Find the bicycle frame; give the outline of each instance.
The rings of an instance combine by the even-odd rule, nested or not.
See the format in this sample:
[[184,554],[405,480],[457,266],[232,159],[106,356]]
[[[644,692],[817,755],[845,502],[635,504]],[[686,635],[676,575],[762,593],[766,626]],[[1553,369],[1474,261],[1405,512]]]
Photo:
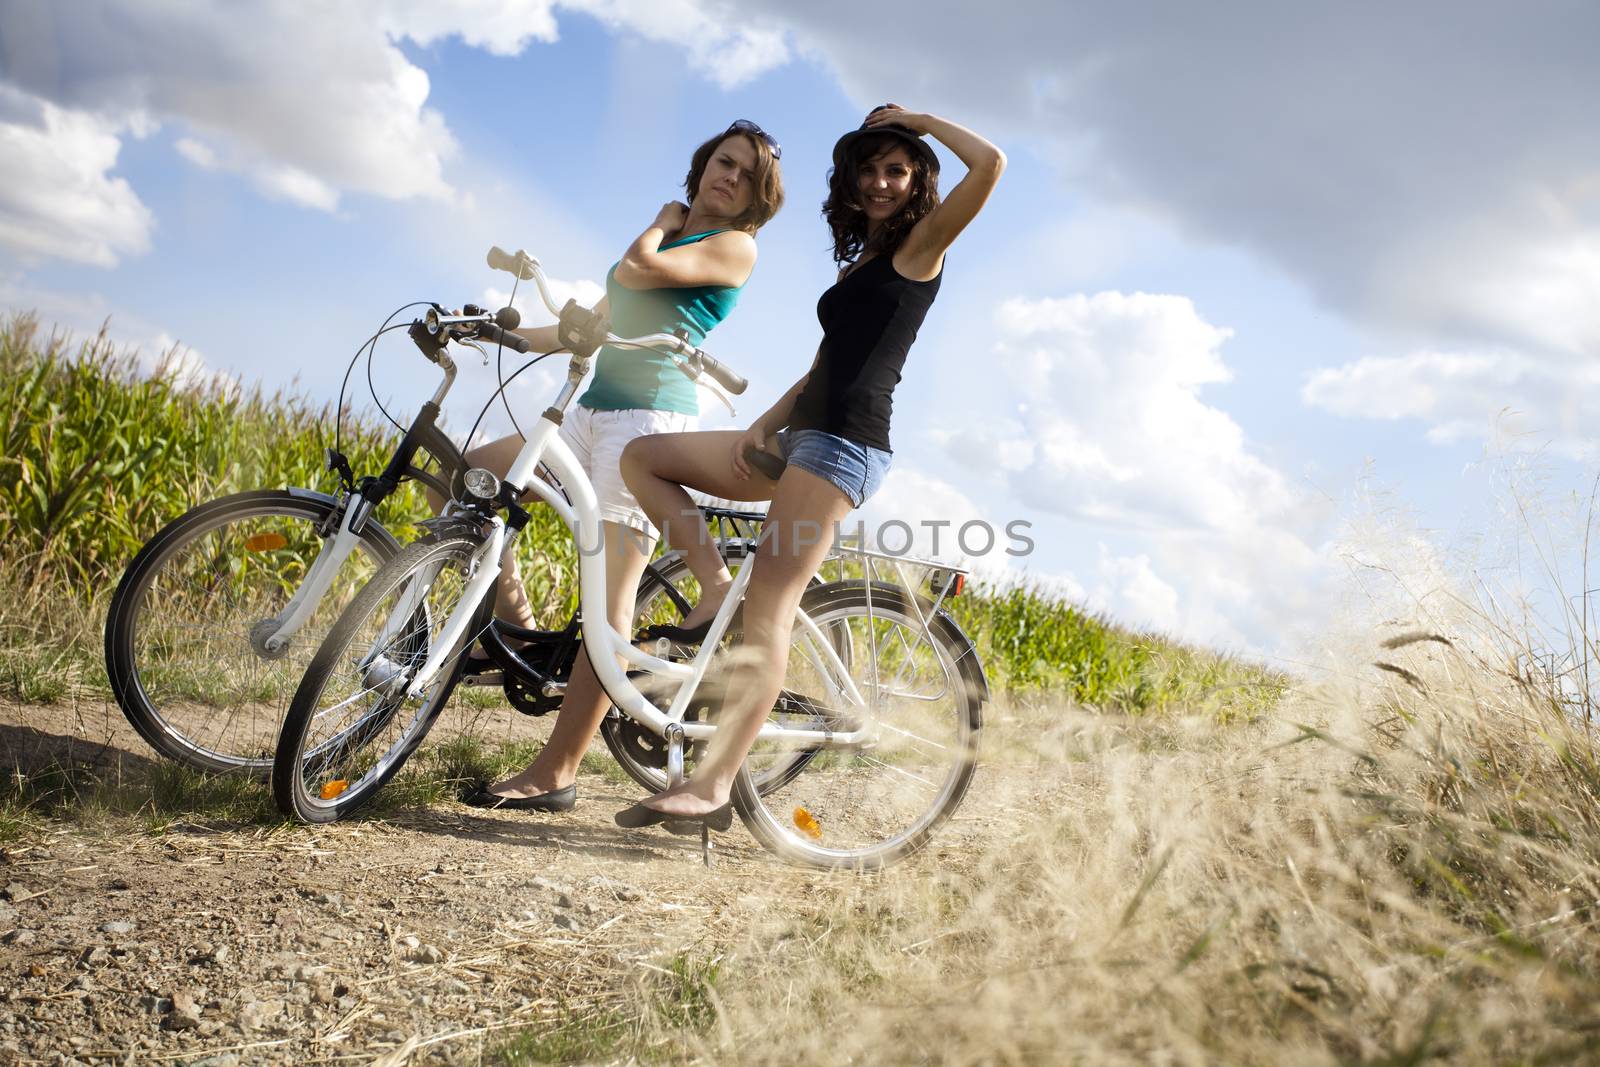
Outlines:
[[[441,350],[432,357],[443,368],[445,376],[433,395],[418,412],[382,473],[376,478],[362,478],[360,485],[347,491],[339,532],[324,542],[300,586],[278,615],[261,621],[252,630],[251,639],[260,650],[272,655],[281,651],[315,611],[360,538],[361,531],[373,512],[407,477],[422,481],[447,499],[451,494],[450,486],[468,466],[462,454],[436,425],[441,403],[452,387],[458,369],[449,355]],[[421,449],[441,462],[443,480],[414,466],[412,460]]]
[[[690,741],[710,738],[717,728],[711,723],[683,720],[752,577],[754,554],[747,557],[695,657],[688,664],[664,660],[638,649],[611,625],[605,600],[606,565],[604,552],[583,550],[586,545],[600,546],[603,535],[595,489],[569,448],[558,435],[558,424],[587,371],[591,356],[572,356],[568,379],[554,405],[534,424],[505,478],[513,486],[526,486],[557,512],[579,545],[580,600],[585,646],[610,652],[588,656],[602,686],[615,707],[661,737],[676,723]],[[442,628],[425,661],[410,682],[407,695],[416,699],[424,694],[466,632],[480,604],[498,578],[509,528],[498,512],[487,520],[488,534],[476,553],[460,603]],[[856,746],[871,739],[871,731],[864,726],[848,732],[786,727],[768,721],[761,727],[760,738],[822,747]],[[837,689],[831,696],[858,710],[867,705],[840,658],[817,626],[801,611],[796,623],[813,636]],[[637,688],[617,662],[617,657],[650,676],[678,681],[677,693],[666,711],[656,706]],[[541,462],[557,477],[568,499],[533,474]],[[397,624],[407,616],[402,610],[391,616]]]

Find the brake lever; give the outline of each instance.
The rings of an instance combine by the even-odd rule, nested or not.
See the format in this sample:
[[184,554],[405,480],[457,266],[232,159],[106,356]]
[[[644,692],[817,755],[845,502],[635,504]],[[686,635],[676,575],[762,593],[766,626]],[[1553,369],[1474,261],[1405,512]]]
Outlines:
[[678,352],[666,352],[665,354],[672,360],[675,366],[698,387],[709,392],[722,402],[732,416],[737,418],[737,412],[730,398],[710,380],[709,376],[696,369],[694,361]]
[[737,418],[737,412],[730,398],[722,392],[722,390],[715,386],[704,382],[698,382],[700,386],[711,393],[719,399],[727,409],[732,417]]
[[487,367],[490,360],[490,355],[479,340],[474,337],[458,337],[456,343],[475,349],[480,352],[482,359],[482,366]]

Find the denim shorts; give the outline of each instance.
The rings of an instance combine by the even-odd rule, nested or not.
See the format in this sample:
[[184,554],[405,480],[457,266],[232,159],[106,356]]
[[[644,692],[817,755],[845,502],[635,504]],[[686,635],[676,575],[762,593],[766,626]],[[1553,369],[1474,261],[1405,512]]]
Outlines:
[[812,429],[802,429],[797,431],[783,430],[777,436],[777,452],[788,464],[824,479],[844,493],[854,507],[858,508],[878,490],[889,470],[892,458],[891,453],[863,445],[823,431]]

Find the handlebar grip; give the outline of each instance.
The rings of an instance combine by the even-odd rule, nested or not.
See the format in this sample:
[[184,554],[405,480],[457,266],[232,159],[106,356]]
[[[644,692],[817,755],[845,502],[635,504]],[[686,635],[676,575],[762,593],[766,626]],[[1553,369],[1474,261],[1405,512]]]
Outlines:
[[731,395],[741,395],[748,386],[747,380],[708,354],[701,351],[698,356],[704,371],[716,381]]
[[501,328],[493,323],[485,323],[479,325],[477,331],[479,337],[492,343],[497,343],[521,353],[527,353],[532,347],[531,342],[521,336]]
[[531,280],[533,276],[532,265],[506,252],[497,246],[493,246],[487,254],[487,262],[489,267],[496,270],[503,270],[513,274],[522,280]]

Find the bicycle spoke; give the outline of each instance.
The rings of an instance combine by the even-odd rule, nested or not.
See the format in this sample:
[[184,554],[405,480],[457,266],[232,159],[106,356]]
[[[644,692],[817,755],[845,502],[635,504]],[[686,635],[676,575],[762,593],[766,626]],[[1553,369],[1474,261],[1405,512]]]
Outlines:
[[[113,605],[108,630],[108,660],[119,702],[135,725],[163,753],[205,770],[264,767],[278,717],[340,605],[331,601],[361,584],[377,565],[371,541],[363,537],[343,563],[327,601],[307,616],[300,630],[274,659],[264,658],[250,642],[251,628],[280,614],[325,542],[317,532],[329,514],[329,504],[284,493],[257,493],[207,504],[169,526],[134,563]],[[249,542],[267,534],[281,543],[265,551],[253,551]]]
[[915,781],[930,790],[935,790],[939,788],[938,784],[931,782],[926,779],[863,753],[858,753],[859,758],[864,762],[875,765],[893,773]]
[[[742,791],[751,828],[761,839],[794,858],[826,866],[883,863],[917,847],[958,802],[970,778],[975,749],[970,740],[979,721],[972,706],[973,692],[960,682],[958,663],[971,650],[952,643],[946,630],[929,630],[929,620],[911,598],[897,590],[842,581],[802,605],[817,627],[792,641],[784,696],[772,713],[777,722],[850,732],[862,728],[875,742],[864,747],[820,745],[797,751],[789,744],[759,742],[740,777],[743,783],[784,771],[791,784],[782,790]],[[806,694],[826,695],[853,688],[868,699],[861,712],[815,706]],[[825,635],[840,659],[824,655],[816,634]]]

